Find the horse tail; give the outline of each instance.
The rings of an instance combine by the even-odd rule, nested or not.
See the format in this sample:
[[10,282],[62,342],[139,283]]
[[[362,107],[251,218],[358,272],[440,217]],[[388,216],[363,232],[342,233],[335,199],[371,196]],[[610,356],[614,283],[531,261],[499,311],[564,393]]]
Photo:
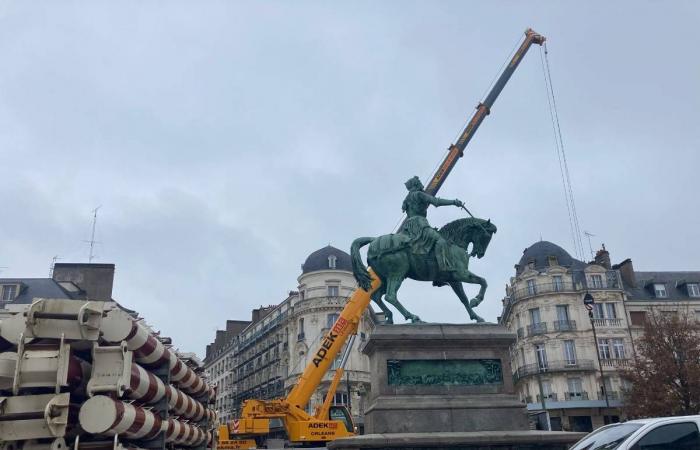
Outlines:
[[351,246],[351,255],[353,274],[359,285],[362,289],[369,291],[372,279],[367,269],[362,260],[359,250],[362,247],[372,242],[375,238],[367,237],[362,237],[354,240]]

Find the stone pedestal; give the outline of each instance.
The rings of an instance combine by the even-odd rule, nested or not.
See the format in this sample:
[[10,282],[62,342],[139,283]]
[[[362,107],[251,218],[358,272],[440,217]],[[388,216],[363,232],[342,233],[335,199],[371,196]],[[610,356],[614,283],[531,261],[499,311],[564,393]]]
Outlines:
[[453,432],[514,431],[529,430],[525,405],[516,397],[512,379],[508,347],[515,342],[515,336],[499,324],[407,324],[402,325],[378,325],[373,332],[362,350],[370,358],[371,388],[368,407],[365,412],[365,430],[367,434]]

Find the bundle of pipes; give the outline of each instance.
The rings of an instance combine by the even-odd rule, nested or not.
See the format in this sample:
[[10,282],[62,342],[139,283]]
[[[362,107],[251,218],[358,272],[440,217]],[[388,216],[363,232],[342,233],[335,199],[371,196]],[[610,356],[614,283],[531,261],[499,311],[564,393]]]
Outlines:
[[215,414],[213,410],[207,408],[200,402],[170,385],[168,385],[136,363],[132,363],[131,368],[131,376],[128,390],[126,390],[126,394],[129,398],[149,404],[155,404],[164,397],[168,399],[169,410],[176,415],[198,422],[206,416],[211,423],[215,418]]
[[212,445],[212,432],[215,426],[216,413],[208,407],[215,399],[215,391],[147,326],[112,302],[102,302],[56,299],[37,299],[23,310],[16,308],[12,311],[0,310],[0,339],[3,344],[0,362],[0,450],[58,450],[70,446],[78,450],[107,449],[185,447],[192,449],[203,449]]
[[92,434],[105,435],[121,434],[130,439],[138,439],[147,441],[154,438],[160,431],[165,431],[165,442],[188,446],[194,446],[208,442],[211,438],[211,434],[196,426],[174,419],[163,420],[158,416],[149,410],[104,396],[98,395],[88,400],[81,406],[79,416],[80,423],[84,430]]
[[167,363],[170,371],[170,381],[184,391],[195,396],[201,396],[206,394],[210,399],[215,397],[214,389],[209,386],[171,351],[167,348],[143,326],[139,322],[134,320],[125,312],[119,309],[114,309],[108,312],[103,322],[102,333],[102,339],[112,343],[126,342],[128,349],[133,352],[136,361],[145,367],[157,367]]

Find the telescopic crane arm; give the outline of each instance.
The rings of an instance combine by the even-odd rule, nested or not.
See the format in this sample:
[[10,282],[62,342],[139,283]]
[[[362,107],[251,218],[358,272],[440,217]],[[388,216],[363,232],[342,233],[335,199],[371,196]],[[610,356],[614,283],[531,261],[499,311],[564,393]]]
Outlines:
[[529,28],[525,32],[525,38],[496,82],[483,102],[478,105],[474,114],[459,137],[456,143],[451,145],[447,155],[424,190],[434,197],[457,162],[463,155],[466,147],[485,118],[501,92],[529,49],[532,44],[542,45],[546,38]]

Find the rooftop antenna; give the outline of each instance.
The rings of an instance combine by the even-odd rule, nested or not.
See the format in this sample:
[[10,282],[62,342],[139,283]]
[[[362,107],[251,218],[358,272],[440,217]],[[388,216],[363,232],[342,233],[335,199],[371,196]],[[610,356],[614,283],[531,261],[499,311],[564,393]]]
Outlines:
[[91,263],[95,257],[94,252],[94,247],[97,242],[95,240],[95,236],[97,216],[97,211],[103,206],[101,205],[92,210],[93,214],[93,220],[91,238],[89,241],[83,241],[90,244],[89,263]]
[[592,258],[595,258],[595,255],[592,248],[591,241],[591,237],[595,237],[595,235],[589,232],[584,230],[584,234],[585,234],[588,240],[590,253]]
[[62,259],[59,255],[55,255],[52,259],[52,261],[49,272],[49,278],[52,278],[55,264],[57,260]]

